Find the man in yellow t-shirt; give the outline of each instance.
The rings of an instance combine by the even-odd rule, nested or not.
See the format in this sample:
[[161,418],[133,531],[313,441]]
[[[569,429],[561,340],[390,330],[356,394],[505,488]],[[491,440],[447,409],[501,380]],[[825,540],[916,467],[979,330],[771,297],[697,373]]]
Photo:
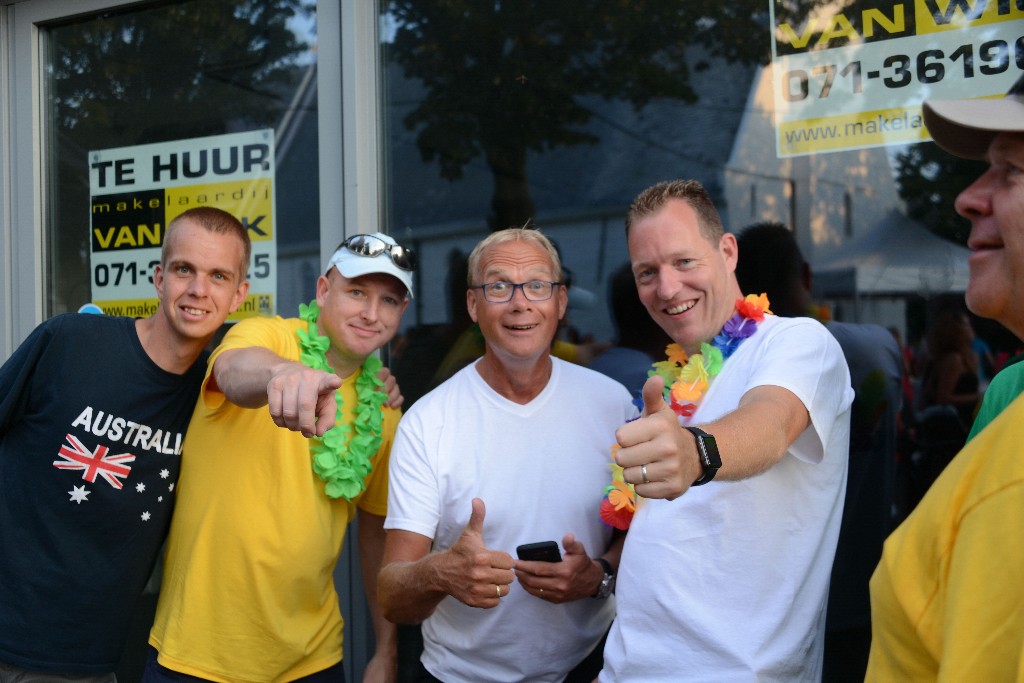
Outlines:
[[[1019,368],[1010,367],[1011,375],[998,374],[995,379],[1006,378],[1008,390],[1000,391],[997,404],[986,400],[984,419],[1000,415],[986,426],[975,423],[974,437],[944,470],[909,517],[886,541],[881,561],[871,579],[872,643],[866,681],[1024,681],[1024,612],[1021,608],[1019,569],[1024,562],[1024,544],[1020,542],[1024,520],[1024,461],[1020,454],[1024,400],[1019,397],[1002,410],[1001,402],[1012,396]],[[1021,339],[1024,334],[1024,77],[1020,77],[1003,99],[929,100],[922,106],[927,129],[939,146],[958,157],[988,161],[988,169],[956,198],[955,209],[970,222],[970,279],[964,296],[969,309],[977,315],[996,320]]]
[[871,580],[873,638],[866,681],[1024,681],[1024,614],[1019,571],[1024,562],[1024,462],[1019,449],[1024,436],[1024,397],[1019,397],[952,460],[908,518],[886,541],[884,554]]
[[264,682],[342,680],[342,621],[332,576],[348,524],[359,510],[358,540],[366,593],[374,623],[377,649],[365,673],[372,680],[394,679],[396,668],[395,627],[382,618],[376,602],[376,578],[384,543],[383,520],[387,510],[388,456],[400,413],[380,405],[387,398],[377,390],[380,362],[371,355],[394,336],[410,296],[414,255],[383,234],[355,235],[341,244],[317,282],[315,302],[301,308],[301,319],[257,318],[237,323],[213,354],[183,448],[183,470],[168,543],[160,600],[150,638],[152,649],[143,681],[191,680]]

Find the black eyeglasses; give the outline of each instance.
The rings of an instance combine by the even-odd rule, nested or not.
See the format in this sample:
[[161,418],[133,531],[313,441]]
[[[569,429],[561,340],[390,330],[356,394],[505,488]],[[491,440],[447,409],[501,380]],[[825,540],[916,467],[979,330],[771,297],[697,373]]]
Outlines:
[[556,285],[561,285],[561,282],[555,282],[539,280],[534,280],[523,283],[499,282],[488,283],[483,285],[474,286],[473,289],[481,289],[486,300],[492,303],[505,303],[511,301],[517,289],[521,289],[527,300],[533,302],[540,302],[550,299]]
[[361,256],[374,257],[386,252],[397,267],[407,271],[414,271],[417,264],[417,259],[414,251],[410,249],[397,244],[392,245],[372,235],[361,234],[350,237],[343,241],[339,248],[343,247],[352,252]]

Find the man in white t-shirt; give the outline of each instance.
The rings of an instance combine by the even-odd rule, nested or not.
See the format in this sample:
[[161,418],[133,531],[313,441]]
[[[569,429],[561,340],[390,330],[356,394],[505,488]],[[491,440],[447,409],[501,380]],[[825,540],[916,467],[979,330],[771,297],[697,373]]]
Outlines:
[[[386,618],[399,623],[423,623],[424,650],[417,681],[562,681],[571,671],[590,682],[601,664],[587,672],[577,668],[593,651],[599,660],[599,644],[615,614],[611,589],[623,540],[601,521],[601,502],[611,481],[610,463],[615,429],[637,413],[624,386],[602,375],[550,356],[550,347],[568,302],[559,257],[549,241],[536,230],[510,229],[496,232],[478,244],[469,257],[468,310],[485,339],[485,354],[417,402],[401,421],[391,455],[386,549],[378,582],[379,600]],[[553,562],[513,559],[519,545],[560,540],[561,560]]]
[[[734,273],[739,253],[734,235],[724,232],[719,215],[703,187],[695,181],[669,181],[648,188],[634,200],[627,217],[627,240],[639,297],[653,317],[687,355],[676,353],[682,374],[664,369],[644,384],[644,416],[619,428],[617,461],[640,499],[624,548],[617,580],[618,615],[608,638],[600,681],[820,681],[826,600],[841,516],[846,479],[852,394],[848,369],[839,345],[822,325],[808,318],[781,318],[768,314],[769,303],[751,293],[744,300]],[[665,373],[672,378],[668,405],[663,397]]]

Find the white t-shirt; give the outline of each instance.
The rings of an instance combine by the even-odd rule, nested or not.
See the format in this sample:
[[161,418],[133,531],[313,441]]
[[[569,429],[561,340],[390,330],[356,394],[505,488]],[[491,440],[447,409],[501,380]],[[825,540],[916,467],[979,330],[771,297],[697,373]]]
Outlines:
[[[590,557],[600,556],[609,544],[612,530],[600,520],[599,511],[605,487],[610,484],[611,449],[616,429],[637,413],[625,388],[599,373],[552,358],[552,373],[546,388],[526,406],[511,402],[490,389],[473,363],[414,404],[402,420],[391,452],[389,511],[384,527],[411,531],[433,539],[433,551],[448,549],[456,542],[470,519],[472,498],[480,497],[487,506],[482,535],[487,547],[514,555],[519,544],[550,540],[560,542],[571,531],[584,545]],[[425,649],[422,660],[427,670],[443,681],[560,681],[599,641],[614,616],[614,600],[585,599],[558,605],[533,597],[515,583],[496,609],[470,608],[449,595],[423,624]]]
[[[755,386],[774,385],[788,389],[805,404],[812,423],[796,440],[781,461],[763,473],[740,481],[715,481],[689,490],[675,501],[642,499],[628,534],[617,578],[618,614],[607,643],[601,683],[624,681],[760,681],[820,681],[826,599],[842,511],[848,462],[850,408],[853,394],[846,362],[838,343],[824,327],[809,318],[789,319],[767,316],[756,333],[741,344],[716,378],[689,423],[697,425],[715,420],[736,408],[742,395]],[[731,454],[722,452],[723,463]]]

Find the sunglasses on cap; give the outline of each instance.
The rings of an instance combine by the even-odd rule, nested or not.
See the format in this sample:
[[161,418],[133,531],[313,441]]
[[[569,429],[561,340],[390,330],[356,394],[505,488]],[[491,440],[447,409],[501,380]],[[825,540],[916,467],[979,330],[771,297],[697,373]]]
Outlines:
[[367,257],[375,257],[386,252],[390,257],[395,266],[405,271],[414,271],[417,263],[417,259],[414,251],[398,244],[390,244],[373,235],[359,234],[346,239],[340,246],[355,254]]

